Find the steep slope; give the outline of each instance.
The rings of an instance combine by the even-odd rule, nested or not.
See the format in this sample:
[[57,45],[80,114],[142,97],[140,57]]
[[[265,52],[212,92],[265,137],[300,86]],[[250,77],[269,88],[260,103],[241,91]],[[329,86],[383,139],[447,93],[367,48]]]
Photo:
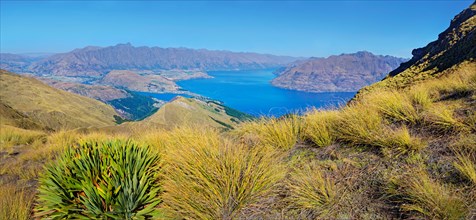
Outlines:
[[26,129],[39,130],[44,129],[46,128],[42,126],[35,122],[27,116],[26,115],[19,112],[7,105],[1,102],[0,103],[0,125],[8,125],[20,128]]
[[161,76],[155,75],[140,75],[134,72],[125,70],[114,70],[105,75],[104,78],[96,83],[103,85],[108,85],[133,91],[150,92],[165,92],[176,91],[179,87],[172,81]]
[[476,72],[476,68],[474,62],[476,58],[476,4],[473,3],[470,7],[459,14],[452,20],[449,27],[443,32],[439,34],[438,39],[430,43],[425,47],[416,49],[412,51],[413,57],[408,62],[402,63],[400,67],[389,73],[389,76],[380,82],[359,91],[359,95],[380,88],[402,88],[426,79],[437,77],[457,72]]
[[176,99],[164,105],[155,113],[141,122],[137,122],[138,124],[147,125],[160,125],[168,128],[181,126],[182,125],[194,125],[192,124],[226,129],[230,129],[242,122],[251,119],[252,117],[213,101],[205,101],[192,98],[177,97]]
[[236,69],[255,69],[282,66],[297,59],[297,58],[253,53],[241,53],[225,51],[214,51],[202,49],[198,50],[193,49],[181,48],[139,47],[135,47],[130,44],[117,44],[119,45],[101,48],[99,47],[88,47],[81,49],[77,49],[68,53],[59,54],[49,57],[30,66],[30,72],[37,74],[57,75],[66,76],[86,76],[98,77],[113,70],[151,70],[186,69],[213,70]]
[[14,110],[26,116],[37,124],[57,130],[62,129],[95,126],[101,126],[114,125],[116,113],[113,108],[96,100],[74,94],[53,88],[35,79],[21,76],[0,69],[0,103],[10,107]]
[[283,88],[311,92],[351,92],[356,91],[363,87],[371,84],[380,80],[399,65],[405,59],[389,56],[384,56],[374,55],[368,52],[359,52],[352,54],[344,54],[336,56],[331,56],[327,58],[313,58],[303,61],[298,61],[276,74],[280,75],[272,81],[272,85]]

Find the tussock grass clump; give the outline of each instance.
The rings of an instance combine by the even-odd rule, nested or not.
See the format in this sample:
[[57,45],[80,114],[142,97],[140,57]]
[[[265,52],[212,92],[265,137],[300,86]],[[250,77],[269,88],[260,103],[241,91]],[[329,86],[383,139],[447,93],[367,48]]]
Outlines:
[[301,120],[299,116],[293,115],[280,118],[263,119],[256,121],[252,121],[241,124],[239,128],[233,132],[236,135],[242,137],[246,139],[256,140],[264,145],[269,145],[275,147],[279,149],[287,150],[292,148],[296,143],[299,138],[301,130]]
[[426,218],[435,219],[464,219],[468,211],[467,205],[461,195],[451,187],[440,183],[436,180],[431,179],[426,172],[421,167],[416,170],[400,177],[398,180],[390,181],[394,185],[390,187],[388,192],[393,196],[400,199],[401,207],[400,205],[401,210],[406,212],[410,215],[414,217],[422,216]]
[[465,134],[461,135],[460,139],[455,143],[451,146],[455,154],[455,161],[453,164],[456,169],[468,180],[476,187],[476,134]]
[[159,215],[157,206],[161,201],[159,197],[161,190],[159,183],[160,177],[160,165],[159,156],[151,152],[148,148],[139,146],[129,141],[113,141],[104,143],[92,142],[85,142],[74,148],[70,148],[54,163],[47,166],[44,174],[40,179],[38,202],[36,209],[38,217],[64,219],[92,219],[101,218],[124,219],[148,218]]
[[465,177],[474,185],[476,186],[476,155],[472,153],[467,155],[464,154],[460,152],[456,152],[456,159],[457,161],[453,163],[453,164],[458,171]]
[[268,196],[277,182],[284,177],[284,170],[280,162],[280,155],[271,147],[250,147],[235,143],[229,140],[220,138],[217,132],[208,130],[179,129],[171,133],[170,146],[167,150],[166,158],[167,164],[164,186],[164,208],[171,217],[189,219],[230,219],[237,218],[241,210],[254,204]]
[[[385,117],[393,121],[400,122],[406,122],[412,124],[416,124],[419,118],[417,111],[413,105],[412,101],[404,92],[398,91],[393,90],[391,91],[381,91],[372,93],[366,96],[365,103],[370,107],[376,108],[378,111],[382,112]],[[423,102],[424,105],[427,105],[427,100],[421,100],[424,99],[423,94],[418,94],[417,96],[419,102]]]
[[326,217],[326,216],[338,202],[337,187],[333,179],[323,173],[320,167],[314,164],[306,165],[302,168],[294,170],[291,174],[289,179],[286,180],[286,185],[290,192],[287,199],[290,203],[291,208],[298,209],[303,209],[311,211],[315,217],[320,218]]
[[463,130],[467,127],[454,116],[454,110],[452,106],[447,105],[438,103],[424,113],[424,120],[427,126],[437,133],[458,132]]
[[8,184],[6,185],[0,185],[0,219],[8,220],[12,219],[19,220],[25,220],[30,219],[31,214],[31,210],[34,198],[34,194],[18,187],[13,185]]
[[319,147],[323,147],[331,145],[335,139],[332,133],[331,127],[333,123],[334,123],[338,116],[338,111],[323,111],[313,110],[304,116],[303,121],[304,119],[303,134],[304,138],[312,141],[315,145]]
[[25,144],[30,144],[39,139],[45,138],[46,136],[45,132],[31,130],[27,130],[6,125],[0,125],[0,150],[16,145]]
[[334,132],[337,139],[344,142],[354,146],[360,146],[365,145],[372,146],[376,144],[377,138],[384,128],[382,125],[382,118],[380,114],[375,110],[361,104],[355,104],[342,109],[339,115],[340,116],[333,127]]
[[430,108],[433,102],[433,100],[430,95],[428,89],[423,86],[414,86],[408,91],[408,95],[411,102],[415,107],[417,111],[417,112],[426,110]]
[[340,113],[339,118],[333,127],[337,139],[352,146],[367,146],[376,147],[387,152],[396,152],[397,156],[418,151],[426,146],[426,144],[418,138],[412,137],[408,129],[404,126],[395,129],[385,125],[382,116],[374,109],[361,104],[356,104],[343,109]]

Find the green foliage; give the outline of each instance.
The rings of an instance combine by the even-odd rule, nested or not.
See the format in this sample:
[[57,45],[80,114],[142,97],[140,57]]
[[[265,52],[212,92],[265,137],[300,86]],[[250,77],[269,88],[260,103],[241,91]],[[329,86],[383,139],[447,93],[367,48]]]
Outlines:
[[81,143],[77,148],[70,148],[54,163],[47,166],[44,174],[40,179],[38,202],[36,209],[39,217],[62,219],[82,219],[101,218],[124,219],[139,219],[158,215],[157,205],[161,202],[159,195],[161,191],[159,169],[160,169],[159,156],[145,147],[139,146],[130,141],[119,141],[97,142],[92,141]]
[[[154,103],[155,103],[153,99],[147,96],[142,95],[136,92],[127,91],[132,95],[130,97],[119,99],[112,100],[107,103],[111,105],[116,109],[122,110],[131,116],[131,120],[139,120],[143,119],[157,111],[157,107],[154,107]],[[125,121],[119,119],[115,116],[116,123],[121,123]]]
[[240,120],[241,121],[246,121],[254,119],[254,117],[245,113],[239,111],[234,109],[227,106],[222,105],[227,115],[234,117]]

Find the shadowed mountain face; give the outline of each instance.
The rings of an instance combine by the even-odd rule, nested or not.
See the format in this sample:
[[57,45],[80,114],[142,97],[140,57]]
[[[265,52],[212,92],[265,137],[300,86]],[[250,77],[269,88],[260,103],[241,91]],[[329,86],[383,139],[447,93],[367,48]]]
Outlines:
[[352,54],[344,54],[336,56],[331,56],[327,58],[312,58],[307,60],[295,62],[280,72],[276,72],[279,76],[272,81],[272,84],[278,87],[302,91],[313,92],[349,92],[356,91],[363,87],[371,84],[383,78],[392,70],[399,66],[406,59],[389,56],[379,56],[365,51]]
[[[113,70],[168,70],[172,69],[193,70],[202,70],[206,71],[213,70],[242,69],[257,69],[277,67],[285,65],[297,59],[293,57],[277,56],[265,54],[249,53],[241,53],[226,51],[214,51],[202,49],[198,50],[193,49],[181,48],[139,47],[135,47],[129,44],[119,44],[115,46],[105,47],[88,47],[71,51],[67,53],[57,54],[34,63],[28,66],[27,70],[32,73],[42,75],[75,76],[80,76],[99,77]],[[11,69],[5,65],[4,69]],[[7,63],[7,59],[1,63]]]

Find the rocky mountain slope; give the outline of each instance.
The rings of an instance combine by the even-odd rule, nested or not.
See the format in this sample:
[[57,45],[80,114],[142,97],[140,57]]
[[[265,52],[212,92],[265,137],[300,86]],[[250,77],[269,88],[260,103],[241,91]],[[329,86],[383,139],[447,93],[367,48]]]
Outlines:
[[280,76],[272,80],[272,85],[283,88],[309,92],[351,92],[356,91],[365,86],[369,85],[382,79],[392,70],[399,66],[405,59],[389,56],[385,56],[375,55],[369,52],[362,51],[352,54],[343,54],[326,58],[312,58],[307,60],[294,62],[286,68],[276,73]]
[[[6,107],[3,109],[11,109],[10,113],[4,115],[18,115],[11,119],[25,116],[30,120],[37,124],[56,130],[61,129],[68,129],[81,127],[114,125],[118,113],[111,107],[99,101],[53,88],[33,78],[25,77],[2,70],[0,70],[0,104]],[[22,115],[12,114],[16,112]]]
[[423,80],[449,74],[460,71],[469,73],[476,72],[474,64],[476,57],[476,4],[474,4],[463,11],[454,18],[447,29],[438,35],[438,39],[421,48],[412,50],[413,57],[407,62],[401,64],[398,68],[391,72],[387,78],[360,91],[359,95],[376,89],[389,87],[398,88],[405,87]]

